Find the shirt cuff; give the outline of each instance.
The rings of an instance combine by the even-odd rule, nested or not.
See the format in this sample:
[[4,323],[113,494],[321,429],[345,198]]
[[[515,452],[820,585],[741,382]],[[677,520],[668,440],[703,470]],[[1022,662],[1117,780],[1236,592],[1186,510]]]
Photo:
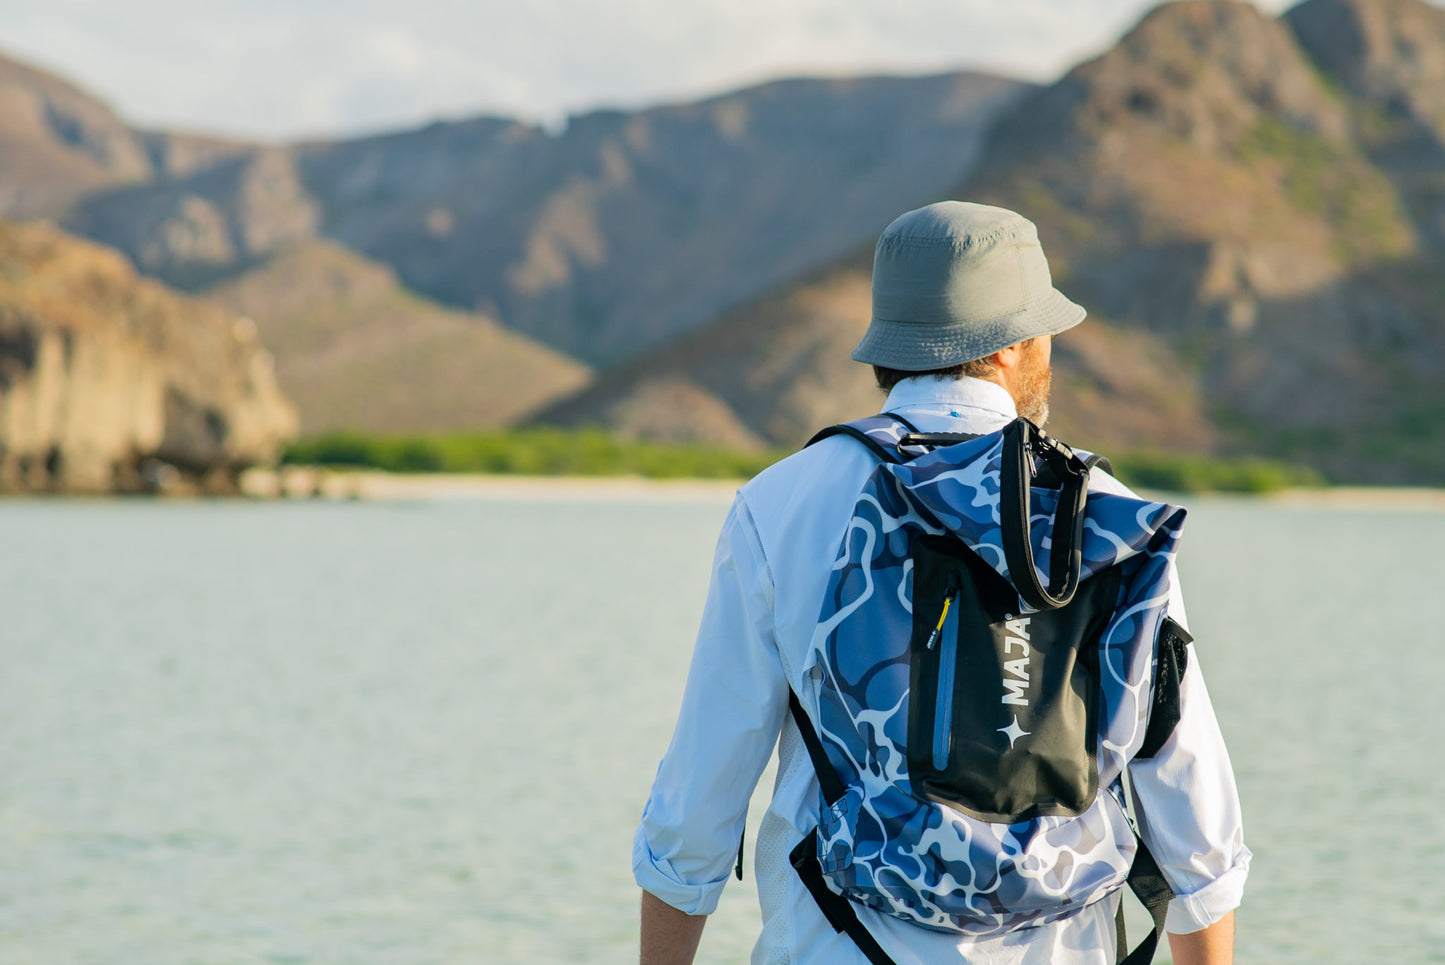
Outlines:
[[1169,905],[1166,920],[1166,931],[1176,934],[1186,934],[1201,930],[1217,922],[1241,903],[1249,865],[1252,854],[1247,847],[1242,847],[1230,868],[1221,875],[1192,893],[1176,895]]
[[643,829],[640,825],[634,837],[633,852],[633,866],[634,878],[639,887],[671,906],[689,915],[710,915],[715,911],[729,876],[725,875],[722,879],[701,884],[692,884],[682,881],[667,860],[655,857],[649,848]]

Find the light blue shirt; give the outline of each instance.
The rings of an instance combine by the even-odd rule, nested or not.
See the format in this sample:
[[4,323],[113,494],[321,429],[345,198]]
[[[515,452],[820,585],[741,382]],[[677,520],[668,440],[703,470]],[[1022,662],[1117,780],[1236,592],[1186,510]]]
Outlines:
[[[786,710],[790,685],[816,720],[816,706],[801,673],[834,557],[857,495],[878,461],[857,440],[834,436],[783,460],[742,487],[724,524],[677,726],[659,769],[633,843],[634,876],[643,889],[688,914],[711,914],[730,875],[750,796],[776,745],[780,759],[773,798],[761,824],[754,863],[764,925],[751,961],[797,965],[867,965],[849,937],[833,932],[789,864],[788,853],[819,820],[816,775]],[[1129,770],[1141,834],[1176,892],[1166,923],[1171,932],[1196,932],[1239,905],[1250,860],[1231,766],[1193,649],[1181,693],[1181,722],[1155,759],[1132,763]],[[1067,920],[984,940],[931,931],[857,905],[858,916],[899,965],[952,962],[1030,965],[1049,963],[1114,963],[1114,900],[1097,902]],[[884,405],[925,431],[991,433],[1016,417],[1013,400],[1001,386],[983,380],[918,377],[899,382]],[[1096,470],[1089,485],[1098,490],[1128,492],[1116,479]],[[1169,615],[1187,627],[1176,577]]]

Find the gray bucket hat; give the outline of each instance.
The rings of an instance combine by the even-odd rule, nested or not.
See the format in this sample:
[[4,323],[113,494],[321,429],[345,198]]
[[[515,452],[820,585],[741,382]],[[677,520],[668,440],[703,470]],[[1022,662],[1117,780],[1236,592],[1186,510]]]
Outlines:
[[904,371],[927,371],[985,357],[1016,343],[1038,336],[1057,334],[1081,322],[1086,311],[1056,290],[1034,224],[1011,210],[968,202],[944,201],[911,211],[891,222],[876,246],[872,283],[872,318],[869,328],[851,355],[854,360]]

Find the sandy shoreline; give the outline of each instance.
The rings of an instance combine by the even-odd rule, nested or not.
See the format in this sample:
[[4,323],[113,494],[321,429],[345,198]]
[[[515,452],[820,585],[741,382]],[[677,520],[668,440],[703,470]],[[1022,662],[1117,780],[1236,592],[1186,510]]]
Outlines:
[[[278,470],[250,470],[241,477],[244,494],[260,498],[318,498],[357,500],[648,501],[728,501],[744,480],[656,479],[632,477],[530,476],[471,474],[396,474],[377,471],[336,471],[311,467],[288,467]],[[1214,498],[1262,499],[1283,505],[1415,511],[1445,511],[1445,489],[1393,487],[1334,487],[1330,488],[1286,490],[1261,496],[1237,494],[1184,495],[1181,499]]]
[[355,500],[635,501],[730,501],[743,480],[653,479],[637,477],[594,477],[463,474],[398,474],[375,471],[335,471],[305,467],[289,467],[279,470],[251,470],[242,475],[241,488],[246,495],[263,498],[321,498]]

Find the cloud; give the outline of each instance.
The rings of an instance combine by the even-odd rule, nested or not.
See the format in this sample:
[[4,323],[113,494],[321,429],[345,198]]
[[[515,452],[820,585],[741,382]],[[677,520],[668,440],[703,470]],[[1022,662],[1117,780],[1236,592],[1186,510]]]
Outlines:
[[[284,139],[410,126],[441,116],[499,113],[549,120],[601,105],[630,106],[692,97],[780,76],[823,73],[923,72],[970,67],[1047,81],[1079,59],[1104,49],[1151,4],[1140,0],[906,0],[890,6],[851,0],[741,0],[677,3],[673,0],[407,0],[216,0],[199,5],[192,0],[8,0],[0,47],[57,70],[110,100],[131,122]],[[1266,0],[1267,9],[1278,10],[1283,0]]]

